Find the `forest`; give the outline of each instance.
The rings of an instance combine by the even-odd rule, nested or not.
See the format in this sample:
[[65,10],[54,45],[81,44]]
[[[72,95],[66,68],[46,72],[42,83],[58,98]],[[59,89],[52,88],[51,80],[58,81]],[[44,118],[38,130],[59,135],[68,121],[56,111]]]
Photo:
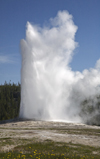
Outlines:
[[12,119],[18,117],[20,104],[20,92],[21,88],[20,83],[16,84],[9,82],[8,84],[5,80],[5,83],[2,85],[0,85],[0,121],[5,120]]

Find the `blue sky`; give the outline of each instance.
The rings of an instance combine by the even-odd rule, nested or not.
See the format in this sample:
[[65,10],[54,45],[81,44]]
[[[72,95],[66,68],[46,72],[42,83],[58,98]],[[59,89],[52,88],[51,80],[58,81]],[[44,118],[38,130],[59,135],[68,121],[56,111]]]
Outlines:
[[84,69],[88,69],[94,67],[96,62],[100,57],[100,0],[0,0],[0,84],[2,84],[6,81],[9,82],[10,80],[15,83],[20,82],[21,59],[20,50],[20,40],[24,38],[25,38],[26,25],[27,21],[28,21],[34,24],[38,24],[43,27],[43,24],[47,24],[50,18],[52,17],[52,18],[56,16],[58,11],[61,10],[66,10],[71,14],[73,15],[73,19],[74,23],[78,26],[78,30],[76,34],[76,40],[79,44],[78,48],[75,50],[74,54],[73,59],[70,65],[71,66],[73,71],[83,71]]

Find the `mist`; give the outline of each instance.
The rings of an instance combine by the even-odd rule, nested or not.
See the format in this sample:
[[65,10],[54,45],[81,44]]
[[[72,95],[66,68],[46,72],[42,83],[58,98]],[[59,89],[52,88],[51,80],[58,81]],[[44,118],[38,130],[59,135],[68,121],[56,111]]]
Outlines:
[[[90,68],[88,71],[87,69],[82,72],[76,71],[72,71],[70,64],[74,55],[74,50],[77,48],[78,44],[75,40],[75,35],[77,31],[78,27],[74,24],[72,15],[71,15],[66,11],[59,11],[56,17],[49,20],[49,25],[41,27],[38,25],[32,24],[29,22],[27,22],[26,39],[21,40],[22,69],[21,70],[21,97],[20,112],[19,117],[24,119],[47,120],[73,122],[79,122],[83,123],[97,115],[100,114],[100,108],[99,111],[96,108],[98,102],[97,98],[100,94],[100,58],[96,63],[95,68]],[[87,113],[82,112],[83,106],[87,112],[89,110],[85,108],[90,104],[95,109],[91,113]],[[86,106],[83,105],[84,101],[87,101]]]

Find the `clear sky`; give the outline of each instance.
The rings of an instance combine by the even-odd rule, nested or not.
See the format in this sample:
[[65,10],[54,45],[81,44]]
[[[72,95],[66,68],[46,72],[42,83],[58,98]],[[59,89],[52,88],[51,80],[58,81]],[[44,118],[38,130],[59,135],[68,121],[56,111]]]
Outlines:
[[0,0],[0,84],[5,82],[5,81],[9,82],[10,80],[15,83],[20,82],[21,59],[20,50],[20,40],[24,38],[25,38],[26,25],[27,21],[28,21],[34,24],[38,24],[43,27],[43,24],[47,24],[50,18],[54,18],[59,10],[67,10],[71,15],[72,13],[74,23],[78,26],[78,30],[76,34],[76,41],[77,41],[79,45],[77,49],[75,50],[74,54],[73,59],[70,65],[71,65],[73,71],[83,71],[84,69],[88,69],[94,67],[96,62],[100,57],[100,0]]

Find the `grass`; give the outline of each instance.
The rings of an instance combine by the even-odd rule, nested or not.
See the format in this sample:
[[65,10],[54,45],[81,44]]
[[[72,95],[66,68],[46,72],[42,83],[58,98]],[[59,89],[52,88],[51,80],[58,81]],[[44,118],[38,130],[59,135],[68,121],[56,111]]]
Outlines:
[[[0,127],[1,132],[0,131],[0,136],[3,138],[0,138],[0,148],[8,146],[8,147],[13,146],[14,148],[8,151],[3,152],[2,150],[0,153],[0,159],[43,159],[100,159],[100,147],[93,147],[84,145],[68,143],[58,142],[54,142],[50,140],[45,140],[44,142],[40,142],[40,140],[36,138],[28,139],[23,139],[19,137],[19,134],[22,133],[23,135],[23,132],[17,132],[16,130],[39,130],[42,132],[43,130],[47,130],[51,132],[54,131],[57,133],[73,134],[80,135],[100,136],[100,129],[81,128],[75,127],[76,128],[69,127],[71,128],[61,127],[37,127],[31,128],[33,127],[27,128],[22,128],[12,127],[8,128],[4,127]],[[5,129],[14,130],[12,131],[2,131],[1,129]],[[14,136],[18,135],[17,136],[17,137]]]
[[1,151],[2,146],[8,146],[13,145],[14,146],[23,144],[21,145],[23,145],[27,144],[31,142],[31,140],[27,139],[13,138],[8,137],[6,138],[0,138],[0,153]]
[[2,158],[3,159],[33,159],[31,158],[36,159],[100,159],[100,148],[93,147],[81,145],[79,144],[65,143],[59,142],[55,142],[48,140],[47,140],[43,142],[37,142],[34,140],[29,143],[25,145],[16,146],[13,150],[8,152],[0,153],[0,159]]
[[1,138],[0,141],[0,146],[4,146],[7,145],[5,146],[9,145],[7,146],[14,144],[14,143],[11,138]]

